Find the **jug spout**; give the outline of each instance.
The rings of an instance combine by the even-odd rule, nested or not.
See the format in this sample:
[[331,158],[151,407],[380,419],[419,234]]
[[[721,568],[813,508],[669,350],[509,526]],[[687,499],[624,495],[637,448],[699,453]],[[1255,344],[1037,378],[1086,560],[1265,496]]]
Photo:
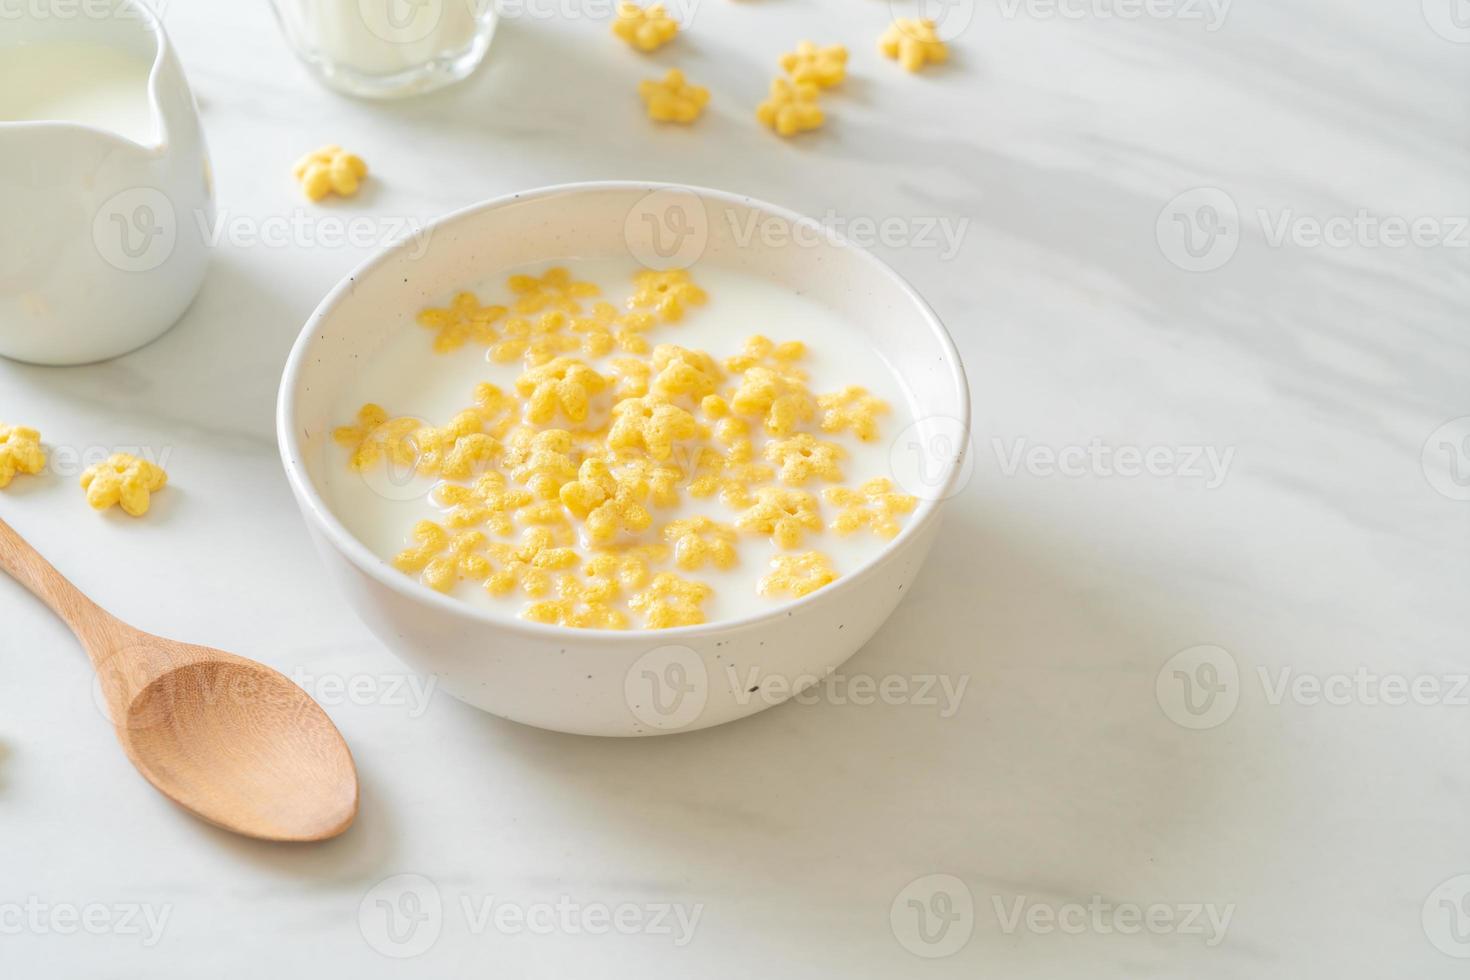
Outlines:
[[[181,65],[157,17],[138,0],[115,0],[111,17],[26,17],[24,5],[0,37],[0,63],[15,72],[32,61],[57,75],[56,85],[37,91],[62,92],[74,97],[24,111],[0,111],[0,210],[8,219],[0,228],[0,355],[43,364],[74,364],[114,357],[151,341],[175,322],[200,288],[207,264],[207,230],[213,223],[213,188],[205,141],[194,100]],[[55,103],[69,111],[51,120],[42,114]],[[94,53],[92,58],[74,56],[77,49]],[[114,57],[119,67],[108,75]]]

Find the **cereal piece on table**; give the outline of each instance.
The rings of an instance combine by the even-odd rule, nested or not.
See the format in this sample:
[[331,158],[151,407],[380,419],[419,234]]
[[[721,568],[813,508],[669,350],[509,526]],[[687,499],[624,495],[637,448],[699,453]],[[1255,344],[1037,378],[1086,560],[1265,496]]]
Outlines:
[[778,555],[771,562],[773,571],[761,579],[758,586],[760,594],[769,596],[786,595],[798,598],[809,594],[836,580],[840,576],[831,566],[830,559],[820,552],[811,551],[794,555]]
[[683,73],[677,67],[669,70],[662,80],[646,80],[639,83],[639,95],[645,101],[648,116],[655,121],[689,124],[695,121],[702,113],[709,100],[709,93],[706,88],[687,82]]
[[643,503],[649,492],[647,483],[628,473],[615,475],[602,459],[588,459],[581,464],[576,480],[564,484],[560,490],[561,503],[573,514],[584,521],[589,538],[594,542],[609,542],[621,531],[637,533],[649,527],[653,519]]
[[117,504],[126,513],[133,517],[141,516],[150,509],[151,494],[163,488],[168,480],[165,471],[157,465],[127,453],[114,453],[104,462],[89,467],[81,474],[80,485],[85,489],[88,504],[99,511]]
[[799,546],[804,533],[808,531],[820,531],[822,526],[815,497],[803,491],[767,486],[756,490],[756,503],[736,518],[736,527],[746,533],[766,535],[779,547],[790,550]]
[[897,18],[881,36],[878,46],[881,53],[891,59],[896,59],[907,71],[916,72],[927,63],[937,64],[945,62],[949,56],[946,44],[938,37],[934,20],[926,18]]
[[657,629],[704,623],[704,615],[700,607],[712,593],[712,589],[703,583],[681,578],[673,573],[661,572],[656,575],[646,590],[638,593],[629,600],[629,606],[644,615],[646,628]]
[[33,475],[39,474],[45,466],[46,456],[40,442],[40,433],[32,428],[0,423],[0,488],[7,487],[18,473]]
[[610,450],[643,448],[656,460],[668,460],[672,455],[675,441],[694,438],[700,431],[699,423],[688,411],[662,400],[656,394],[638,398],[624,398],[613,407],[613,423],[606,442]]
[[798,84],[784,78],[779,78],[772,81],[769,98],[757,107],[757,117],[760,122],[784,137],[819,128],[824,122],[823,112],[817,102],[818,88],[811,84]]
[[669,17],[662,3],[654,3],[645,8],[626,0],[618,4],[612,27],[613,34],[642,52],[650,52],[673,40],[679,29],[678,23]]
[[527,530],[523,535],[521,543],[492,542],[488,548],[502,565],[485,582],[485,588],[493,595],[507,594],[518,586],[529,597],[538,598],[550,591],[553,581],[550,572],[571,569],[581,560],[575,549],[558,543],[552,530],[544,527],[535,527]]
[[526,418],[531,423],[545,423],[551,421],[559,411],[568,421],[576,423],[586,421],[592,397],[609,386],[608,380],[586,364],[573,358],[557,357],[543,365],[530,369],[517,378],[515,383],[518,394],[527,399]]
[[514,478],[525,486],[540,500],[556,500],[562,485],[576,478],[577,468],[571,457],[574,447],[572,435],[565,430],[551,429],[538,432],[527,429],[517,429],[506,439],[504,463]]
[[826,440],[820,440],[807,433],[798,433],[788,438],[769,442],[764,447],[765,458],[771,462],[779,464],[779,480],[790,485],[803,485],[814,477],[833,482],[840,482],[842,478],[840,463],[847,455],[840,445]]
[[492,324],[507,312],[506,307],[498,305],[483,306],[472,292],[465,291],[456,294],[447,308],[426,308],[417,315],[416,320],[422,326],[436,331],[433,347],[437,352],[445,353],[457,350],[470,340],[486,346],[495,342],[497,333]]
[[732,568],[737,562],[734,528],[705,516],[672,521],[664,529],[664,538],[674,546],[674,561],[682,569],[696,572],[708,562],[721,569]]
[[885,478],[876,478],[866,482],[856,489],[841,487],[826,488],[822,495],[827,502],[841,509],[831,523],[831,528],[844,536],[868,526],[880,538],[891,539],[899,533],[900,526],[896,516],[911,512],[917,504],[917,497],[896,492],[891,482]]
[[837,392],[819,396],[816,401],[823,412],[821,423],[822,430],[831,433],[840,432],[851,429],[860,440],[870,442],[879,437],[877,416],[888,413],[891,409],[886,402],[870,394],[862,386],[848,386]]
[[400,552],[393,560],[394,567],[406,574],[418,574],[423,583],[436,591],[447,593],[460,581],[466,579],[484,580],[491,574],[492,566],[484,551],[488,540],[482,532],[475,530],[463,531],[452,535],[441,526],[431,521],[421,519],[410,532],[417,543]]
[[815,43],[806,40],[799,43],[796,50],[781,57],[781,66],[797,84],[809,84],[824,88],[836,86],[844,80],[848,55],[847,49],[843,45],[835,44],[819,48]]
[[435,496],[440,503],[451,508],[444,520],[450,528],[464,528],[484,525],[497,534],[508,537],[513,531],[518,510],[534,505],[535,498],[531,491],[510,486],[502,473],[491,471],[482,474],[469,486],[443,482],[434,489]]
[[510,275],[507,282],[508,287],[517,297],[514,306],[515,312],[523,314],[533,314],[548,310],[557,310],[569,314],[581,313],[581,299],[597,296],[600,291],[594,283],[574,281],[565,267],[553,267],[539,277],[527,274]]
[[685,269],[646,270],[634,276],[635,291],[628,301],[628,308],[635,310],[651,310],[666,322],[675,322],[681,319],[688,306],[703,305],[707,300],[706,292],[694,283]]
[[367,175],[367,166],[360,157],[344,152],[338,145],[327,145],[302,157],[293,167],[293,174],[301,184],[303,191],[311,201],[320,201],[333,191],[340,196],[349,197],[357,193],[361,180]]
[[810,393],[802,382],[764,366],[750,368],[743,375],[742,380],[730,400],[730,409],[738,415],[761,418],[767,432],[776,436],[787,436],[794,432],[798,425],[811,419],[815,413],[816,404]]

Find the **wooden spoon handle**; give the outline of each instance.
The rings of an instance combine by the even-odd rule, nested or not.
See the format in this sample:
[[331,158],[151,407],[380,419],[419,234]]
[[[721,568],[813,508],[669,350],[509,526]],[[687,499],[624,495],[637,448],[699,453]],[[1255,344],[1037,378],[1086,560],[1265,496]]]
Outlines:
[[63,576],[4,521],[0,519],[0,567],[47,605],[64,621],[91,652],[89,640],[100,626],[111,621],[112,617],[90,600]]

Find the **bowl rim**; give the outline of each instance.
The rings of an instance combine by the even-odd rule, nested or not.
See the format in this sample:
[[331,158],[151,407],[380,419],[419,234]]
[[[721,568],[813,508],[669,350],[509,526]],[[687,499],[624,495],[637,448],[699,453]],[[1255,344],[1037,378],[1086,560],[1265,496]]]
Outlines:
[[824,588],[760,612],[697,624],[656,630],[583,628],[535,622],[488,610],[434,590],[399,572],[360,541],[339,519],[306,474],[294,403],[318,325],[364,277],[368,276],[411,243],[402,240],[382,248],[346,274],[324,297],[307,319],[289,352],[278,391],[276,416],[278,449],[287,480],[306,519],[358,570],[396,594],[456,617],[539,638],[592,639],[645,646],[650,638],[668,642],[705,633],[748,628],[787,617],[814,603],[830,601],[854,588],[939,517],[940,506],[961,489],[956,485],[965,474],[964,455],[969,452],[971,400],[966,374],[954,341],[931,307],[904,277],[869,250],[856,245],[839,232],[799,212],[748,195],[668,181],[598,180],[556,184],[497,196],[444,214],[423,227],[430,234],[485,212],[528,200],[607,191],[684,192],[704,200],[745,207],[821,231],[822,246],[846,249],[894,284],[918,312],[947,357],[950,379],[959,395],[962,453],[936,496],[921,499],[915,515],[891,541],[859,567]]

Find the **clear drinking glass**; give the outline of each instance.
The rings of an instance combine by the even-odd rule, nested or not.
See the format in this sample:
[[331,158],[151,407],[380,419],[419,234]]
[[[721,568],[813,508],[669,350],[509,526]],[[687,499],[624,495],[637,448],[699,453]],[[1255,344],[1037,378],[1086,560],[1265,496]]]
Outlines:
[[426,92],[468,77],[483,58],[495,29],[496,16],[492,0],[271,0],[283,32],[296,52],[324,84],[349,94],[375,98],[389,98]]

